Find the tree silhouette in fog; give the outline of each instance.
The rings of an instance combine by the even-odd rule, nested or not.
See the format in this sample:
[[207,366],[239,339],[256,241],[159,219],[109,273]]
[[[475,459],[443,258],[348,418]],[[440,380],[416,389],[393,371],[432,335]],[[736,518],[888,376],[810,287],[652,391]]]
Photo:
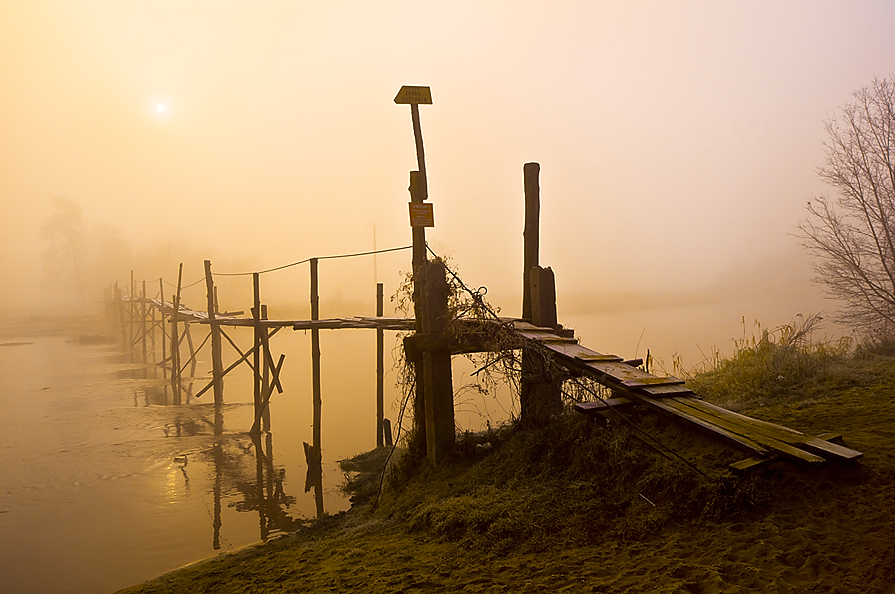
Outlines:
[[51,285],[61,291],[76,290],[80,298],[81,306],[85,305],[84,284],[82,269],[88,250],[87,237],[80,205],[69,197],[55,197],[53,201],[53,212],[43,223],[40,228],[40,236],[47,243],[43,256],[44,272]]
[[825,144],[825,165],[818,169],[818,175],[835,190],[835,198],[823,196],[813,198],[807,205],[808,217],[799,224],[799,235],[814,258],[815,281],[823,286],[829,296],[842,301],[837,316],[840,321],[875,338],[895,335],[895,82],[891,74],[888,79],[875,79],[868,85],[853,93],[853,99],[846,103],[837,116],[827,121],[825,128],[829,137]]

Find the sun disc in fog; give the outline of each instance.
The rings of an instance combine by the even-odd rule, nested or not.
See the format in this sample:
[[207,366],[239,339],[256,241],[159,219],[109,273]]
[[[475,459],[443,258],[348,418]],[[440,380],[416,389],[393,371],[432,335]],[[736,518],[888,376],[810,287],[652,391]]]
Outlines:
[[166,108],[165,105],[160,103],[156,107],[156,111],[160,113],[164,112]]

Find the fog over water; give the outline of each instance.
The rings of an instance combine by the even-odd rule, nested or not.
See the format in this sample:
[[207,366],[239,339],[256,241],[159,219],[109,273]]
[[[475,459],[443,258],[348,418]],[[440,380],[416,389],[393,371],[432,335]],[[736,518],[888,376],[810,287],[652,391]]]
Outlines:
[[[783,324],[799,314],[836,309],[811,280],[810,260],[793,234],[809,199],[827,191],[815,172],[823,162],[824,125],[861,85],[895,71],[895,4],[886,1],[688,2],[400,2],[156,2],[0,0],[0,277],[0,316],[15,320],[29,315],[100,314],[104,288],[146,280],[148,296],[171,295],[183,262],[184,304],[204,311],[203,259],[212,260],[222,310],[250,310],[253,277],[223,275],[263,270],[311,258],[409,245],[408,172],[417,168],[409,108],[392,102],[401,85],[430,85],[434,104],[419,106],[436,227],[427,231],[428,244],[472,287],[486,286],[488,300],[508,317],[521,314],[523,199],[523,163],[541,163],[540,263],[556,272],[559,319],[593,349],[630,358],[650,352],[670,367],[676,356],[691,368],[716,348],[729,355],[733,339]],[[340,441],[368,426],[369,395],[375,339],[370,331],[324,337],[324,426],[345,428],[325,438],[329,460],[368,448],[364,441]],[[383,282],[387,297],[395,294],[410,263],[409,251],[320,262],[320,315],[325,317],[375,315],[375,282]],[[261,275],[261,293],[273,319],[305,319],[310,316],[308,266],[304,264]],[[294,332],[283,375],[288,390],[309,390],[307,339]],[[480,421],[482,406],[504,417],[513,405],[505,400],[468,402],[464,428]],[[387,416],[395,418],[395,372],[387,377]],[[387,299],[385,315],[401,315]],[[830,335],[848,331],[828,324]]]
[[[895,9],[889,2],[685,3],[526,2],[456,3],[439,7],[400,2],[265,3],[262,7],[230,2],[123,4],[111,1],[59,2],[0,3],[0,74],[5,83],[0,112],[0,184],[4,310],[79,305],[69,287],[52,287],[44,277],[40,226],[53,212],[53,198],[68,197],[80,205],[88,237],[105,252],[91,264],[88,302],[111,282],[174,277],[181,261],[188,279],[201,277],[202,259],[211,258],[217,270],[255,270],[313,256],[361,251],[378,248],[408,244],[408,171],[416,166],[408,108],[391,102],[402,84],[431,85],[434,104],[420,107],[436,224],[428,239],[436,253],[449,255],[470,284],[488,286],[491,301],[516,316],[521,282],[522,164],[541,162],[542,220],[541,262],[557,273],[560,316],[570,317],[592,347],[629,351],[639,342],[659,355],[680,352],[695,365],[699,346],[725,348],[741,331],[741,318],[773,327],[809,310],[832,309],[810,282],[809,261],[791,234],[810,196],[826,191],[814,173],[822,161],[823,122],[860,86],[893,70]],[[334,269],[321,298],[368,304],[355,280],[374,281],[371,263],[363,275]],[[378,277],[392,294],[408,259],[380,258]],[[278,280],[264,300],[304,305],[306,293]],[[716,312],[703,318],[680,311],[704,305]]]

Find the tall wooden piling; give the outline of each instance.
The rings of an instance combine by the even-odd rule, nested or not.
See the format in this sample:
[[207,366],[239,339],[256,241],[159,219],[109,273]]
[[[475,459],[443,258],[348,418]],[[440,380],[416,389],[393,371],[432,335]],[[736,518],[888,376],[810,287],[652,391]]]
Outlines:
[[[427,456],[433,462],[440,462],[453,450],[455,439],[455,428],[450,349],[444,348],[425,351],[423,357],[423,364],[425,388],[425,411]],[[446,268],[440,259],[425,263],[421,269],[424,288],[423,301],[423,331],[435,335],[444,331],[448,321],[448,298],[450,291],[446,278]]]
[[180,364],[180,356],[179,352],[180,342],[178,331],[178,315],[180,303],[183,264],[179,263],[178,280],[173,305],[173,310],[171,318],[171,354],[172,374],[171,381],[174,394],[174,398],[175,404],[181,404]]
[[213,387],[214,401],[217,406],[223,404],[223,372],[222,353],[221,330],[219,323],[216,322],[216,292],[213,279],[210,260],[204,260],[207,300],[207,307],[211,338],[213,378]]
[[[270,351],[269,334],[269,329],[263,326],[261,335],[263,355],[262,368],[262,393],[266,398],[272,392],[270,383],[272,355]],[[270,432],[270,415],[269,408],[265,400],[262,409],[262,430]],[[261,304],[261,320],[268,320],[268,306],[265,304]]]
[[[167,331],[165,325],[165,318],[164,309],[160,310],[161,340],[162,362],[163,379],[167,379],[167,372],[165,364],[165,360],[167,357],[166,343]],[[160,301],[163,307],[165,306],[164,293],[164,282],[162,278],[159,278],[159,287]]]
[[[539,212],[540,206],[539,183],[539,163],[527,163],[523,166],[525,210],[523,237],[523,291],[522,318],[530,321],[537,326],[557,329],[555,282],[553,270],[539,267]],[[547,359],[533,347],[523,347],[522,354],[520,409],[521,420],[525,423],[536,425],[546,422],[552,416],[562,411],[561,390],[561,380],[552,377],[550,366]]]
[[[423,322],[424,314],[422,304],[422,298],[424,283],[423,266],[427,262],[426,247],[425,227],[412,226],[412,233],[413,302],[414,306],[415,332],[423,332]],[[414,377],[414,426],[412,448],[420,452],[428,452],[427,438],[425,382],[422,361],[412,362]],[[410,180],[409,190],[412,203],[422,203],[426,197],[425,182],[425,175],[418,171],[410,171]]]
[[[317,476],[322,478],[322,455],[321,432],[322,405],[321,390],[321,371],[320,360],[321,356],[319,338],[319,329],[315,327],[311,329],[312,351],[312,386],[313,408],[313,442],[312,446],[314,456],[308,459],[315,461],[317,466],[314,470]],[[313,257],[310,261],[310,285],[311,321],[319,320],[318,259]],[[323,503],[322,484],[318,483],[315,487],[315,498],[318,516],[323,514]]]
[[[382,447],[384,444],[384,340],[384,331],[381,327],[376,329],[377,349],[376,390],[376,423],[377,447]],[[381,318],[384,314],[383,300],[384,296],[383,283],[377,283],[376,308],[376,316]]]
[[261,318],[260,297],[260,273],[253,273],[253,306],[252,310],[254,337],[253,369],[254,375],[254,391],[253,395],[254,411],[256,418],[260,413],[262,404],[261,369],[262,344],[261,337],[261,326],[260,322]]
[[144,364],[147,360],[148,353],[147,348],[147,334],[148,330],[146,325],[147,317],[147,313],[146,308],[147,304],[146,299],[146,283],[144,279],[142,282],[142,288],[140,302],[140,325],[141,339],[142,353]]
[[523,290],[522,319],[531,320],[532,310],[530,282],[530,272],[532,268],[539,265],[539,208],[540,204],[539,189],[539,164],[534,162],[524,164],[523,168],[524,182],[524,196],[525,204],[523,238],[524,242],[523,249]]

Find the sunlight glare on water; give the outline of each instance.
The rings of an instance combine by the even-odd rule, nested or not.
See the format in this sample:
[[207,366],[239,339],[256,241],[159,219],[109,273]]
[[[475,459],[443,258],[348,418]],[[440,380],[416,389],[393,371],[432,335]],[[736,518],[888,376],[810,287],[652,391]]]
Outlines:
[[[283,379],[286,392],[271,399],[272,432],[264,432],[256,444],[247,433],[253,418],[249,370],[227,377],[224,406],[216,409],[210,394],[175,405],[172,387],[153,366],[132,363],[112,344],[77,344],[57,337],[21,338],[30,344],[0,347],[0,406],[4,412],[0,459],[0,565],[4,592],[107,592],[145,580],[188,563],[277,535],[316,515],[314,493],[303,491],[306,468],[301,441],[311,442],[309,380],[298,361]],[[335,460],[375,447],[375,437],[355,430],[341,431],[336,414],[324,415],[324,498],[326,513],[337,513],[350,505],[338,487],[343,479]],[[201,370],[211,366],[200,360],[198,377],[187,389],[188,395],[208,383]],[[343,408],[350,398],[326,392],[332,410]],[[371,412],[350,421],[369,426],[375,417]],[[281,341],[303,341],[301,335]]]

